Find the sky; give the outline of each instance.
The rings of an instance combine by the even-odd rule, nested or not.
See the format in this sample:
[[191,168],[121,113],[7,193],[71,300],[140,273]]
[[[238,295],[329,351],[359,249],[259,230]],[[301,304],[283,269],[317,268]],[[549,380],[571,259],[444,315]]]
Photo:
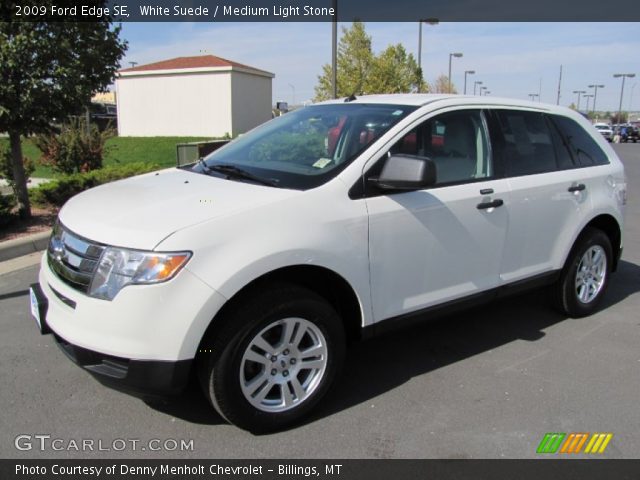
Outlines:
[[[621,79],[613,79],[613,73],[637,73],[637,78],[626,79],[622,110],[640,111],[640,25],[636,23],[441,23],[437,25],[423,25],[422,65],[425,79],[429,82],[448,71],[449,52],[463,52],[463,58],[453,58],[452,81],[462,94],[465,70],[475,70],[476,74],[468,76],[467,92],[472,93],[474,81],[482,81],[493,96],[527,99],[529,94],[540,93],[541,102],[556,103],[560,65],[563,69],[560,105],[577,104],[576,90],[592,91],[587,85],[596,84],[606,85],[597,92],[597,110],[617,111],[620,99]],[[129,48],[122,62],[123,67],[129,67],[129,61],[144,64],[176,57],[212,54],[274,73],[273,100],[298,104],[312,99],[322,65],[331,63],[331,23],[131,23],[123,23],[122,36],[129,41]],[[371,36],[374,52],[380,52],[390,44],[402,43],[408,51],[418,57],[418,23],[365,23],[367,33]],[[582,97],[580,108],[585,110],[586,100]]]

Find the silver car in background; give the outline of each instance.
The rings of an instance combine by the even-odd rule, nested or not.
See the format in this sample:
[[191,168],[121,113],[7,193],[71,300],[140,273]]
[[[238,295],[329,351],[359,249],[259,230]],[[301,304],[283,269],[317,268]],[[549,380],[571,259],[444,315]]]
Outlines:
[[594,126],[603,136],[607,141],[612,142],[613,138],[613,131],[610,125],[606,123],[598,123],[594,124]]

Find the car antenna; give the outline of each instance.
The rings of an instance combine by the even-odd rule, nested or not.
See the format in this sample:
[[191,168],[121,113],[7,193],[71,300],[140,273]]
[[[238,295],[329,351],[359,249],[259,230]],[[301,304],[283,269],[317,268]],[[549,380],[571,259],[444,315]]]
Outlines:
[[345,98],[344,102],[346,103],[351,102],[357,100],[357,97],[352,93],[349,97]]

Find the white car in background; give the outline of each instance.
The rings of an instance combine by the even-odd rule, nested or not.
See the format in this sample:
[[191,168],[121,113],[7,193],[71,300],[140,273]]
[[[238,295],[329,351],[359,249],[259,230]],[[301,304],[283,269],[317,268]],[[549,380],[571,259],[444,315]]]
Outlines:
[[473,305],[528,288],[549,285],[557,306],[566,316],[579,317],[596,312],[622,252],[626,182],[623,166],[614,151],[580,114],[558,106],[489,97],[415,94],[351,97],[302,108],[265,123],[193,165],[168,169],[103,185],[77,195],[62,208],[31,294],[32,311],[43,333],[51,332],[68,357],[106,384],[141,394],[181,392],[194,371],[212,405],[226,420],[257,433],[284,428],[307,415],[327,391],[341,370],[348,342],[412,322],[428,320],[450,309]]
[[607,141],[612,142],[613,138],[613,133],[614,133],[612,128],[610,124],[604,123],[595,123],[594,126]]

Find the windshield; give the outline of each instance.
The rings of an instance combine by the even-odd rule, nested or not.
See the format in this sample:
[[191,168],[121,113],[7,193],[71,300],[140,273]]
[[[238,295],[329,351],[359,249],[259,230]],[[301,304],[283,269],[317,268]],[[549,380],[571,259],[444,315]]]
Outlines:
[[[236,172],[241,169],[256,178],[261,178],[278,187],[302,190],[317,187],[335,176],[372,143],[408,114],[418,108],[414,106],[346,103],[305,107],[272,120],[235,140],[223,148],[211,154],[193,167],[193,171],[224,176],[251,182],[249,176],[241,177]],[[228,168],[224,172],[215,166],[237,166],[235,174]]]
[[606,130],[610,129],[610,127],[606,125],[595,125],[596,130],[597,129],[602,130],[606,129]]

